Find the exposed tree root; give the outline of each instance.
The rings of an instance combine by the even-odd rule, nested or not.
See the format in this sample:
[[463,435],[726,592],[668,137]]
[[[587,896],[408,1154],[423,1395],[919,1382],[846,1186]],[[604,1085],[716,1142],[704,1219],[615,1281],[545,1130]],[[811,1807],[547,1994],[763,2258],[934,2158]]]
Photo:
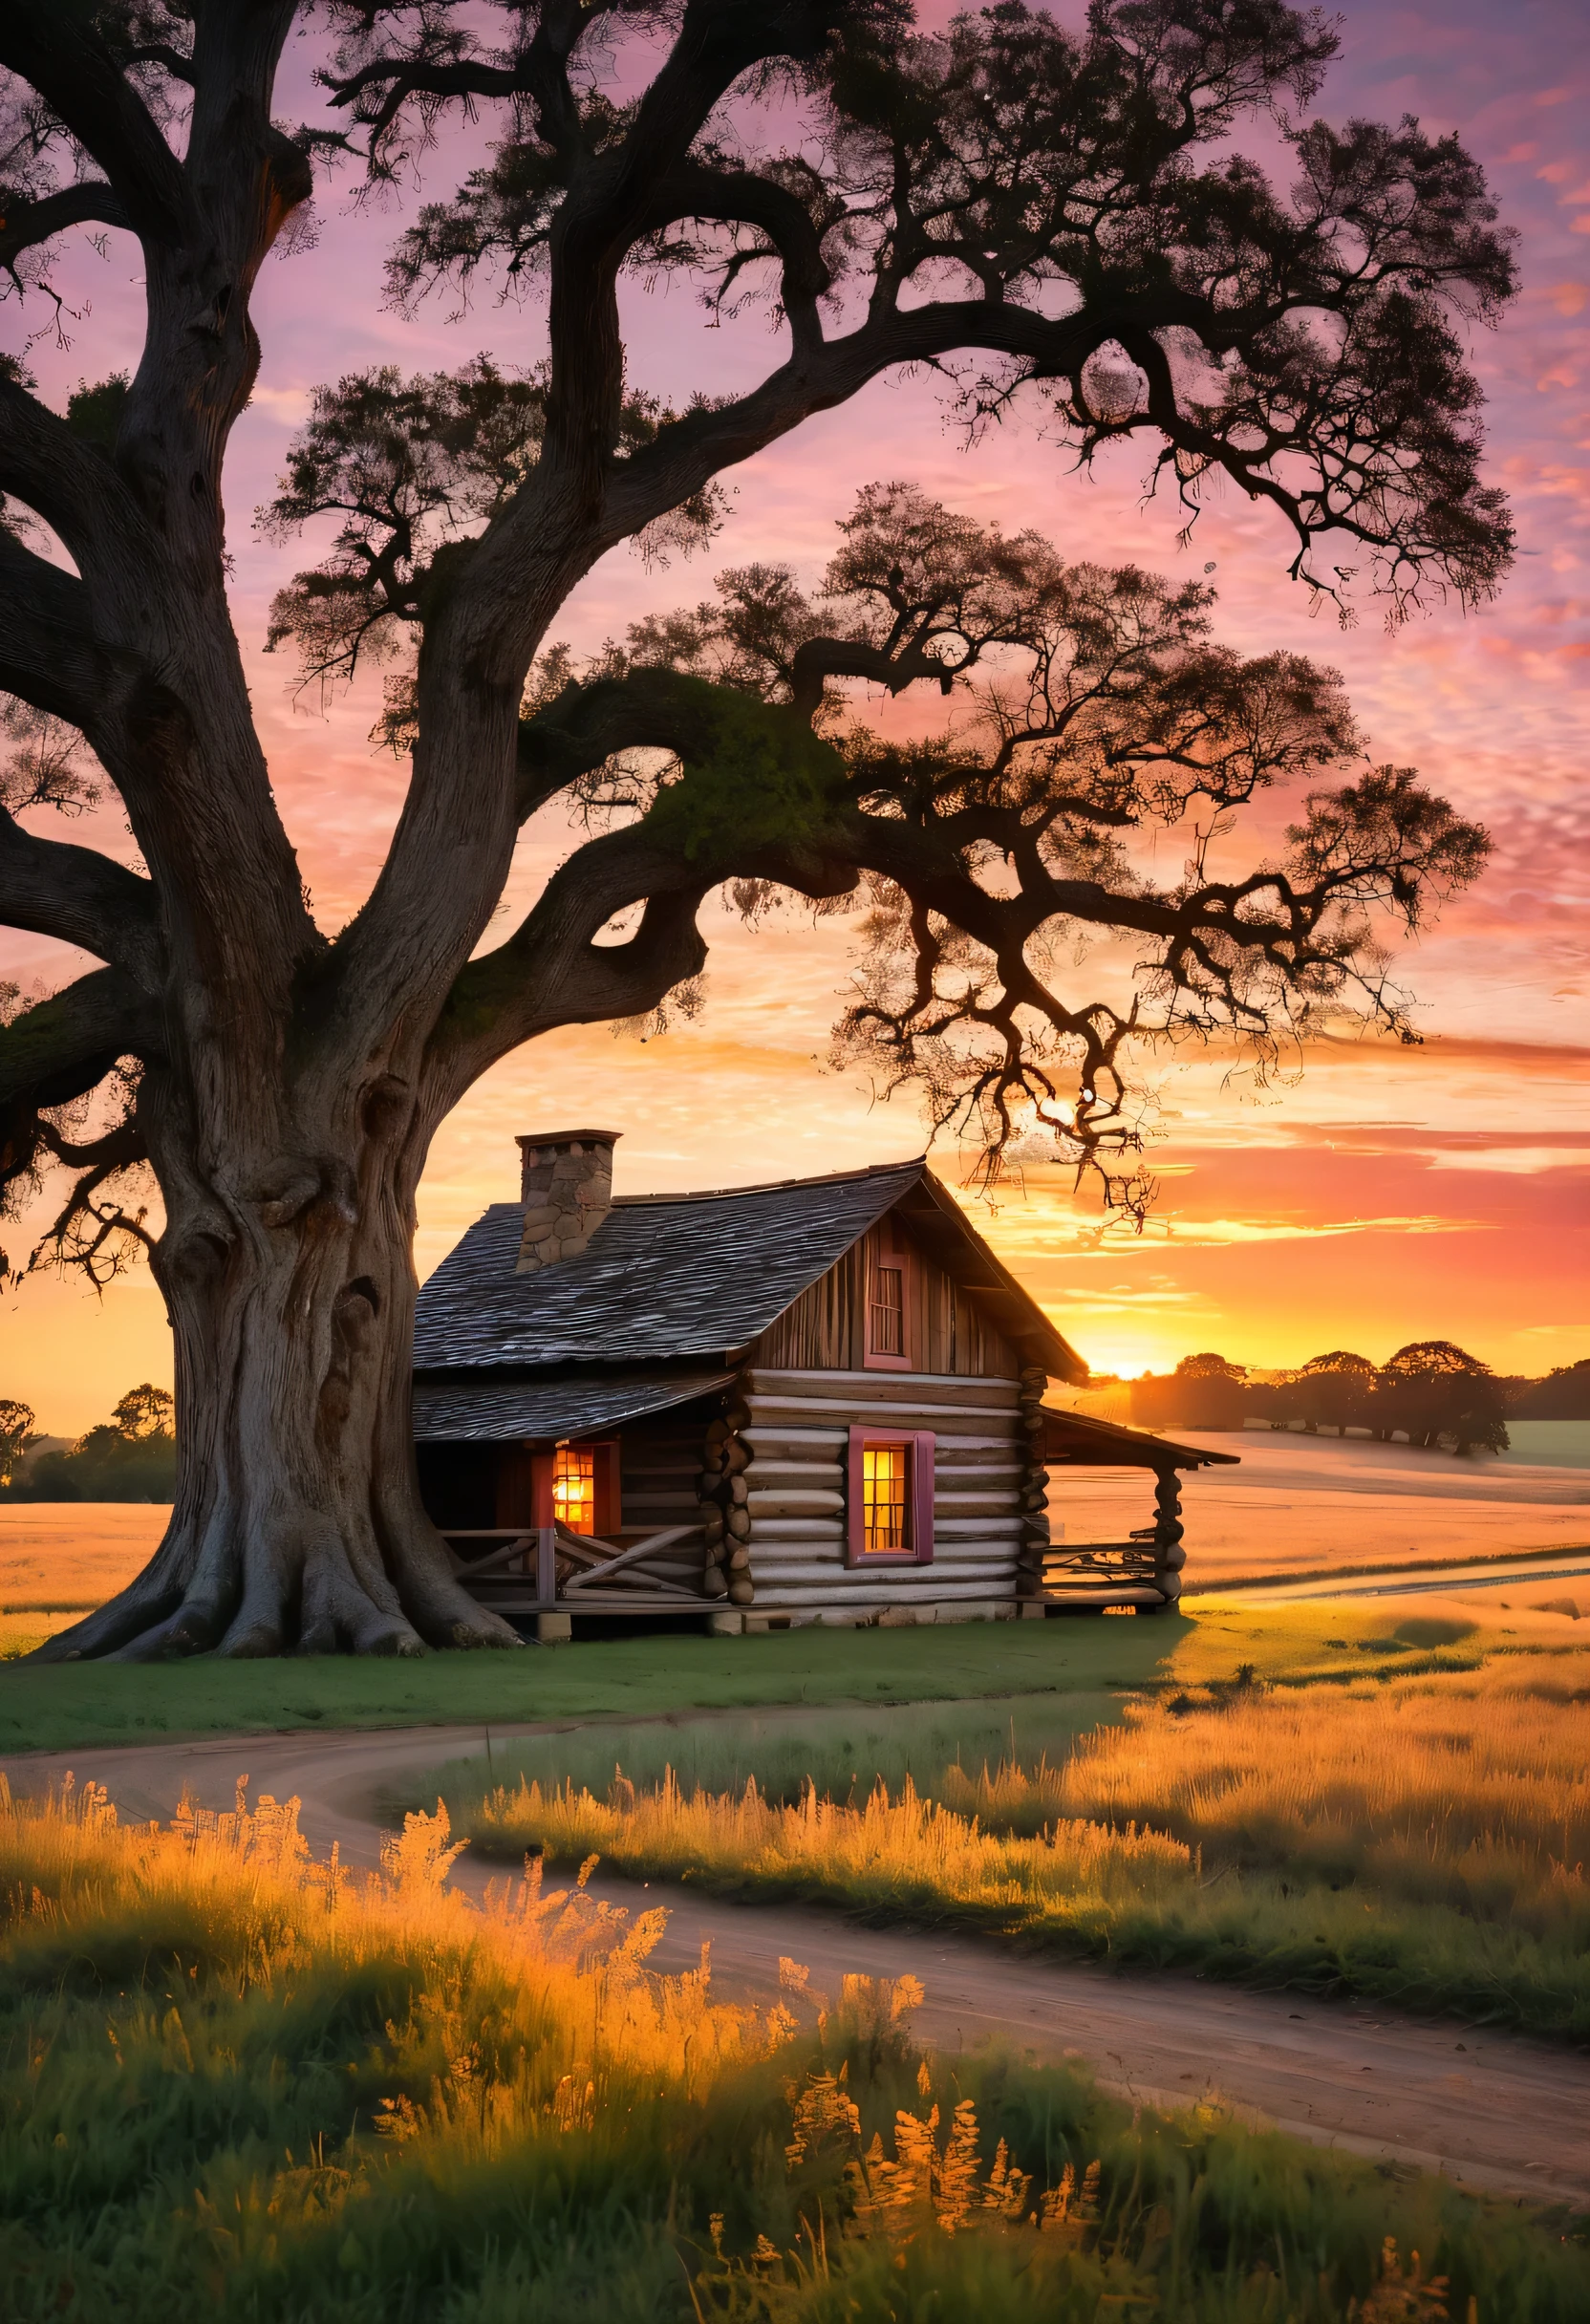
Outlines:
[[418,1657],[430,1650],[516,1647],[526,1643],[499,1615],[478,1605],[444,1568],[441,1544],[433,1534],[429,1571],[419,1541],[410,1540],[403,1555],[404,1589],[379,1568],[372,1582],[357,1574],[340,1541],[321,1539],[299,1566],[239,1549],[231,1560],[231,1587],[218,1589],[217,1560],[198,1557],[189,1588],[169,1577],[168,1539],[144,1574],[96,1612],[51,1638],[25,1659],[42,1665],[98,1659],[144,1663],[204,1655],[226,1659],[256,1659],[296,1654]]

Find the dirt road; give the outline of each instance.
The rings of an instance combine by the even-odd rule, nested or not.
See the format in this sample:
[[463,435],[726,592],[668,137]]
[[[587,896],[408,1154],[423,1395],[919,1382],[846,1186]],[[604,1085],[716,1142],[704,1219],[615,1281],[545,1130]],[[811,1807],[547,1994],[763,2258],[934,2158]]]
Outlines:
[[[1082,2056],[1107,2086],[1149,2103],[1179,2105],[1209,2095],[1310,2140],[1378,2157],[1394,2168],[1437,2169],[1478,2188],[1590,2203],[1590,2059],[1517,2038],[1284,1995],[1253,1994],[1187,1978],[1123,1978],[930,1930],[864,1928],[813,1908],[737,1905],[599,1875],[591,1886],[617,1904],[671,1906],[670,1928],[654,1963],[661,1969],[693,1968],[710,1939],[716,1990],[727,1997],[772,1997],[782,1954],[807,1964],[814,1988],[836,1992],[844,1972],[917,1976],[928,1995],[914,2024],[922,2040],[948,2051],[999,2035],[1043,2057]],[[479,1728],[305,1733],[17,1757],[4,1764],[16,1792],[42,1791],[67,1772],[105,1783],[125,1816],[168,1818],[185,1787],[204,1805],[229,1805],[238,1775],[248,1774],[251,1793],[301,1797],[303,1828],[319,1853],[336,1838],[348,1861],[378,1862],[382,1801],[453,1756],[479,1755],[486,1740]],[[464,1859],[457,1869],[462,1884],[478,1891],[492,1868]],[[494,1728],[493,1740],[542,1731]]]

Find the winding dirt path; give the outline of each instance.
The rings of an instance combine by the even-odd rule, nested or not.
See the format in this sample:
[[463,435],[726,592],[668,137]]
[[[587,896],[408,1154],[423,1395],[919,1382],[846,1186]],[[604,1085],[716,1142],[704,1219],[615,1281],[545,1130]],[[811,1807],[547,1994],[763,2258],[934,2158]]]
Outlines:
[[[814,1989],[836,1992],[844,1972],[917,1976],[928,1996],[913,2024],[924,2042],[952,2051],[996,2034],[1043,2057],[1081,2056],[1107,2086],[1147,2103],[1181,2105],[1208,2096],[1309,2140],[1377,2157],[1393,2169],[1437,2169],[1478,2189],[1590,2204],[1590,2058],[1522,2038],[1290,1996],[1255,1993],[1181,1977],[1121,1977],[924,1928],[868,1929],[813,1907],[740,1905],[598,1874],[592,1891],[632,1908],[669,1904],[669,1930],[652,1961],[665,1971],[695,1967],[710,1940],[716,1989],[727,1998],[772,1998],[782,1954],[808,1965]],[[451,1758],[480,1755],[487,1738],[478,1727],[290,1734],[17,1756],[2,1764],[16,1793],[41,1792],[67,1773],[104,1783],[125,1816],[168,1818],[184,1789],[204,1805],[227,1806],[244,1773],[253,1793],[301,1797],[303,1828],[318,1853],[338,1839],[347,1861],[378,1863],[383,1801]],[[493,1868],[465,1857],[454,1877],[478,1893]],[[529,1726],[491,1730],[492,1741],[547,1731]]]

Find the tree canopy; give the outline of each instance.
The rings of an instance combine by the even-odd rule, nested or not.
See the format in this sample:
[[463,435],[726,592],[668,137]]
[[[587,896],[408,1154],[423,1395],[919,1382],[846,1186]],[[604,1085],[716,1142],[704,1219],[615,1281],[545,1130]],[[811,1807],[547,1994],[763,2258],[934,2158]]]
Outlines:
[[[33,1421],[30,1413],[10,1472],[0,1474],[0,1481],[16,1498],[30,1500],[101,1500],[164,1502],[172,1496],[176,1471],[173,1396],[148,1382],[128,1390],[118,1401],[110,1419],[90,1429],[68,1449],[42,1450],[22,1460]],[[0,1403],[0,1429],[8,1407]]]
[[1401,1430],[1416,1444],[1429,1446],[1444,1435],[1451,1437],[1459,1453],[1474,1449],[1508,1450],[1501,1388],[1490,1366],[1454,1344],[1444,1340],[1429,1340],[1408,1344],[1393,1353],[1382,1368],[1375,1412],[1382,1431]]
[[[496,906],[505,829],[593,777],[616,739],[672,752],[710,713],[652,675],[659,660],[811,713],[832,678],[950,684],[998,643],[1031,657],[992,751],[871,752],[869,828],[836,831],[809,745],[774,827],[713,848],[709,765],[681,760],[689,800],[580,868],[591,895],[652,907],[591,981],[601,1012],[639,1014],[697,965],[682,860],[832,898],[868,877],[881,887],[866,1024],[900,1072],[925,1081],[941,1117],[964,1095],[992,1141],[1059,1045],[1076,1066],[1073,1127],[1116,1125],[1110,1014],[1058,1001],[1023,944],[1065,916],[1147,935],[1154,1025],[1248,1026],[1362,985],[1371,901],[1411,915],[1476,865],[1480,843],[1389,769],[1311,803],[1284,877],[1128,901],[1110,831],[1351,755],[1351,726],[1328,676],[1278,658],[1243,667],[1206,645],[1200,592],[1072,568],[1032,535],[1008,545],[886,487],[863,506],[819,608],[784,574],[735,573],[711,617],[653,624],[627,658],[521,732],[512,780],[441,772],[426,733],[450,720],[460,667],[523,674],[561,596],[618,539],[699,539],[721,519],[717,476],[820,411],[901,366],[941,366],[954,417],[977,429],[1023,398],[1076,457],[1134,434],[1191,513],[1216,476],[1277,508],[1306,586],[1339,600],[1363,577],[1400,613],[1431,590],[1483,600],[1511,553],[1504,505],[1480,474],[1479,400],[1461,329],[1495,315],[1513,289],[1513,260],[1476,166],[1454,138],[1309,116],[1338,39],[1322,19],[1264,0],[1094,5],[1080,33],[1014,0],[922,33],[897,0],[750,9],[728,0],[623,9],[568,0],[479,12],[444,0],[338,0],[326,11],[325,124],[288,133],[265,110],[277,52],[298,11],[109,0],[17,17],[0,44],[12,81],[1,255],[12,290],[47,298],[62,234],[84,226],[136,235],[151,267],[152,332],[140,365],[75,397],[63,427],[14,375],[0,383],[0,484],[77,565],[75,579],[11,528],[0,561],[21,752],[0,830],[0,913],[88,946],[108,963],[11,1037],[9,1174],[54,1158],[88,1172],[56,1250],[102,1261],[100,1184],[51,1108],[160,1046],[141,995],[174,968],[164,892],[204,780],[144,764],[148,689],[169,659],[172,596],[219,556],[220,457],[259,362],[240,291],[328,163],[353,156],[374,184],[403,183],[454,115],[482,117],[484,155],[451,198],[426,201],[394,246],[388,290],[399,305],[485,283],[545,301],[548,355],[407,379],[393,366],[323,388],[266,522],[277,533],[334,512],[335,545],[278,600],[271,631],[324,683],[373,658],[399,658],[388,734],[414,751],[410,807],[369,906],[329,949],[284,887],[283,839],[262,796],[240,831],[266,893],[274,984],[313,954],[321,994],[365,1009],[393,972],[399,922],[457,965],[432,983],[437,1070],[449,1092],[549,1018],[548,992],[593,970],[591,915],[544,913],[486,967],[456,960]],[[722,315],[765,307],[785,343],[759,387],[674,412],[627,376],[615,297],[624,277],[681,274]],[[126,803],[148,878],[19,828],[17,807],[81,801],[67,760],[84,737]],[[236,866],[196,859],[183,870],[195,969],[224,963]],[[434,834],[462,818],[495,830],[444,915],[430,874]],[[991,906],[978,858],[1031,823],[1024,896]],[[1265,114],[1290,158],[1284,193],[1232,138]],[[167,474],[183,396],[194,506],[179,518]],[[118,1129],[92,1150],[114,1173],[148,1141]],[[1044,782],[1078,748],[1093,755],[1085,788]],[[203,358],[172,336],[210,298]],[[202,297],[181,269],[199,250],[216,287]],[[1407,1030],[1374,977],[1368,1012]],[[944,579],[964,549],[976,576],[958,594]],[[1041,1068],[1027,1090],[1021,1011]],[[670,834],[673,879],[648,883]],[[1263,697],[1269,732],[1239,734]]]
[[1209,1381],[1241,1383],[1246,1379],[1246,1368],[1213,1351],[1206,1351],[1188,1356],[1179,1361],[1176,1367],[1176,1378],[1198,1382]]
[[[888,376],[930,372],[973,440],[1019,404],[1040,420],[1056,473],[1129,440],[1190,521],[1217,482],[1262,505],[1301,587],[1342,607],[1377,596],[1395,622],[1433,596],[1482,603],[1512,555],[1465,343],[1513,294],[1514,260],[1477,165],[1455,138],[1317,113],[1336,32],[1280,0],[1097,0],[1075,30],[1015,0],[922,31],[902,0],[64,0],[0,7],[0,289],[49,322],[63,251],[93,236],[136,244],[145,335],[56,412],[13,361],[0,375],[0,684],[16,750],[0,805],[0,923],[75,945],[98,964],[0,1022],[0,1178],[15,1205],[60,1165],[72,1185],[42,1250],[104,1273],[147,1247],[174,1319],[184,1484],[148,1582],[85,1629],[92,1649],[274,1651],[285,1637],[392,1648],[500,1634],[460,1593],[418,1502],[405,1419],[414,1192],[436,1126],[493,1062],[554,1026],[646,1015],[700,972],[702,904],[726,891],[753,916],[779,894],[866,907],[865,960],[840,1039],[997,1156],[1032,1123],[1141,1213],[1132,1057],[1154,1039],[1231,1038],[1258,1056],[1341,1013],[1411,1038],[1388,950],[1483,862],[1486,840],[1406,769],[1368,762],[1334,674],[1293,655],[1240,656],[1214,637],[1208,591],[1067,557],[1062,520],[1005,536],[887,479],[860,498],[824,581],[744,564],[583,662],[554,642],[569,593],[620,542],[677,551],[721,527],[723,474]],[[502,291],[493,347],[444,375],[385,366],[322,387],[264,524],[333,536],[277,599],[270,633],[313,688],[386,664],[384,740],[408,762],[403,809],[370,895],[344,929],[318,927],[274,796],[229,610],[225,455],[262,362],[249,299],[267,252],[298,237],[314,183],[341,165],[394,202],[424,189],[398,226],[385,288],[396,308]],[[771,328],[762,377],[666,401],[632,371],[621,297],[660,279]],[[1146,864],[1139,834],[1234,812],[1281,784],[1296,795],[1282,841],[1238,876]],[[545,812],[579,840],[507,936],[487,944],[523,827]],[[295,28],[320,41],[316,118],[277,119],[279,64]],[[97,786],[124,808],[139,860],[115,861],[61,826]],[[868,702],[912,687],[943,706],[943,731],[907,742],[869,725]],[[469,127],[463,183],[438,186],[443,131]],[[1104,937],[1128,958],[1089,991],[1078,957]]]
[[18,1464],[27,1450],[35,1429],[35,1415],[32,1408],[20,1400],[0,1397],[0,1487],[11,1486]]
[[1368,1383],[1378,1376],[1378,1368],[1371,1359],[1348,1350],[1333,1350],[1307,1360],[1292,1376],[1297,1382],[1338,1378]]

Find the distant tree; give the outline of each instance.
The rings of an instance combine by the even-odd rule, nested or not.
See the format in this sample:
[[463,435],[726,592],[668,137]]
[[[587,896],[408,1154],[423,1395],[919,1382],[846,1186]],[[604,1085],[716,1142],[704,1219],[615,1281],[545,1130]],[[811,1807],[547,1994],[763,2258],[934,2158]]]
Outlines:
[[1428,1448],[1450,1436],[1458,1454],[1477,1449],[1506,1451],[1509,1443],[1499,1386],[1490,1366],[1454,1344],[1438,1340],[1409,1344],[1397,1351],[1380,1370],[1374,1404],[1377,1430],[1384,1438],[1394,1431],[1406,1431],[1411,1443]]
[[1517,1419],[1590,1420],[1590,1357],[1568,1366],[1556,1367],[1543,1379],[1526,1382],[1511,1404],[1514,1414]]
[[[784,570],[737,570],[706,615],[650,624],[612,662],[575,670],[550,627],[607,553],[704,542],[722,518],[721,476],[888,377],[937,377],[973,439],[1020,403],[1075,464],[1128,442],[1187,513],[1226,482],[1287,533],[1290,569],[1320,600],[1377,589],[1394,620],[1429,596],[1484,603],[1513,554],[1506,504],[1484,475],[1480,396],[1464,339],[1513,297],[1515,267],[1478,165],[1454,136],[1312,113],[1338,35],[1322,14],[1272,0],[1095,0],[1075,28],[1012,0],[921,29],[900,0],[13,0],[0,10],[0,289],[60,314],[54,254],[69,232],[107,240],[143,304],[137,363],[52,410],[15,359],[0,363],[0,683],[35,727],[0,790],[0,921],[91,955],[94,966],[0,1025],[0,1175],[21,1202],[58,1166],[72,1185],[39,1254],[102,1274],[147,1246],[173,1322],[183,1473],[171,1527],[146,1572],[42,1655],[396,1651],[519,1641],[462,1588],[419,1498],[410,1426],[416,1190],[439,1124],[505,1056],[557,1027],[649,1015],[702,969],[707,899],[867,905],[871,948],[849,1029],[863,1052],[997,1155],[1036,1117],[1079,1168],[1135,1147],[1134,1059],[1150,1040],[1233,1040],[1263,1063],[1315,1023],[1346,1016],[1413,1040],[1388,948],[1479,871],[1488,843],[1405,770],[1368,766],[1333,675],[1287,654],[1241,658],[1209,636],[1206,589],[1086,566],[887,491],[859,511],[828,587],[807,601]],[[384,365],[318,389],[265,527],[315,539],[270,623],[317,687],[385,657],[394,682],[383,735],[409,762],[403,805],[372,893],[340,931],[317,925],[273,785],[233,621],[224,461],[262,362],[250,296],[270,247],[304,218],[317,169],[356,153],[375,199],[459,161],[462,183],[416,204],[394,248],[386,290],[399,310],[436,290],[494,314],[503,349],[418,377]],[[621,299],[643,280],[768,319],[763,373],[741,386],[714,365],[672,410],[630,374]],[[1287,781],[1297,815],[1247,867],[1132,844]],[[979,718],[915,748],[867,735],[846,686],[956,694],[994,670]],[[136,866],[32,828],[22,812],[77,805],[96,763],[132,827]],[[488,936],[536,815],[587,827],[514,928]],[[317,122],[284,126],[283,51],[297,31],[320,40]],[[1107,935],[1131,946],[1138,977],[1077,990],[1078,956]],[[1135,1162],[1117,1174],[1119,1199],[1146,1198]]]
[[170,1393],[146,1382],[126,1392],[115,1407],[111,1425],[128,1442],[139,1442],[160,1434],[172,1435],[174,1421],[174,1399]]
[[17,1482],[18,1497],[41,1501],[169,1501],[175,1489],[176,1442],[171,1424],[173,1400],[167,1392],[144,1382],[119,1399],[111,1419],[89,1430],[70,1450],[46,1452],[28,1464]]
[[0,1398],[0,1488],[11,1487],[17,1467],[34,1431],[35,1416],[32,1408],[18,1400]]
[[1379,1372],[1372,1360],[1351,1351],[1334,1350],[1308,1360],[1285,1385],[1284,1402],[1289,1411],[1305,1421],[1310,1428],[1362,1426],[1369,1422]]
[[1133,1421],[1151,1427],[1178,1426],[1218,1430],[1241,1428],[1249,1400],[1245,1368],[1214,1352],[1204,1351],[1182,1359],[1171,1375],[1140,1379],[1132,1388]]

